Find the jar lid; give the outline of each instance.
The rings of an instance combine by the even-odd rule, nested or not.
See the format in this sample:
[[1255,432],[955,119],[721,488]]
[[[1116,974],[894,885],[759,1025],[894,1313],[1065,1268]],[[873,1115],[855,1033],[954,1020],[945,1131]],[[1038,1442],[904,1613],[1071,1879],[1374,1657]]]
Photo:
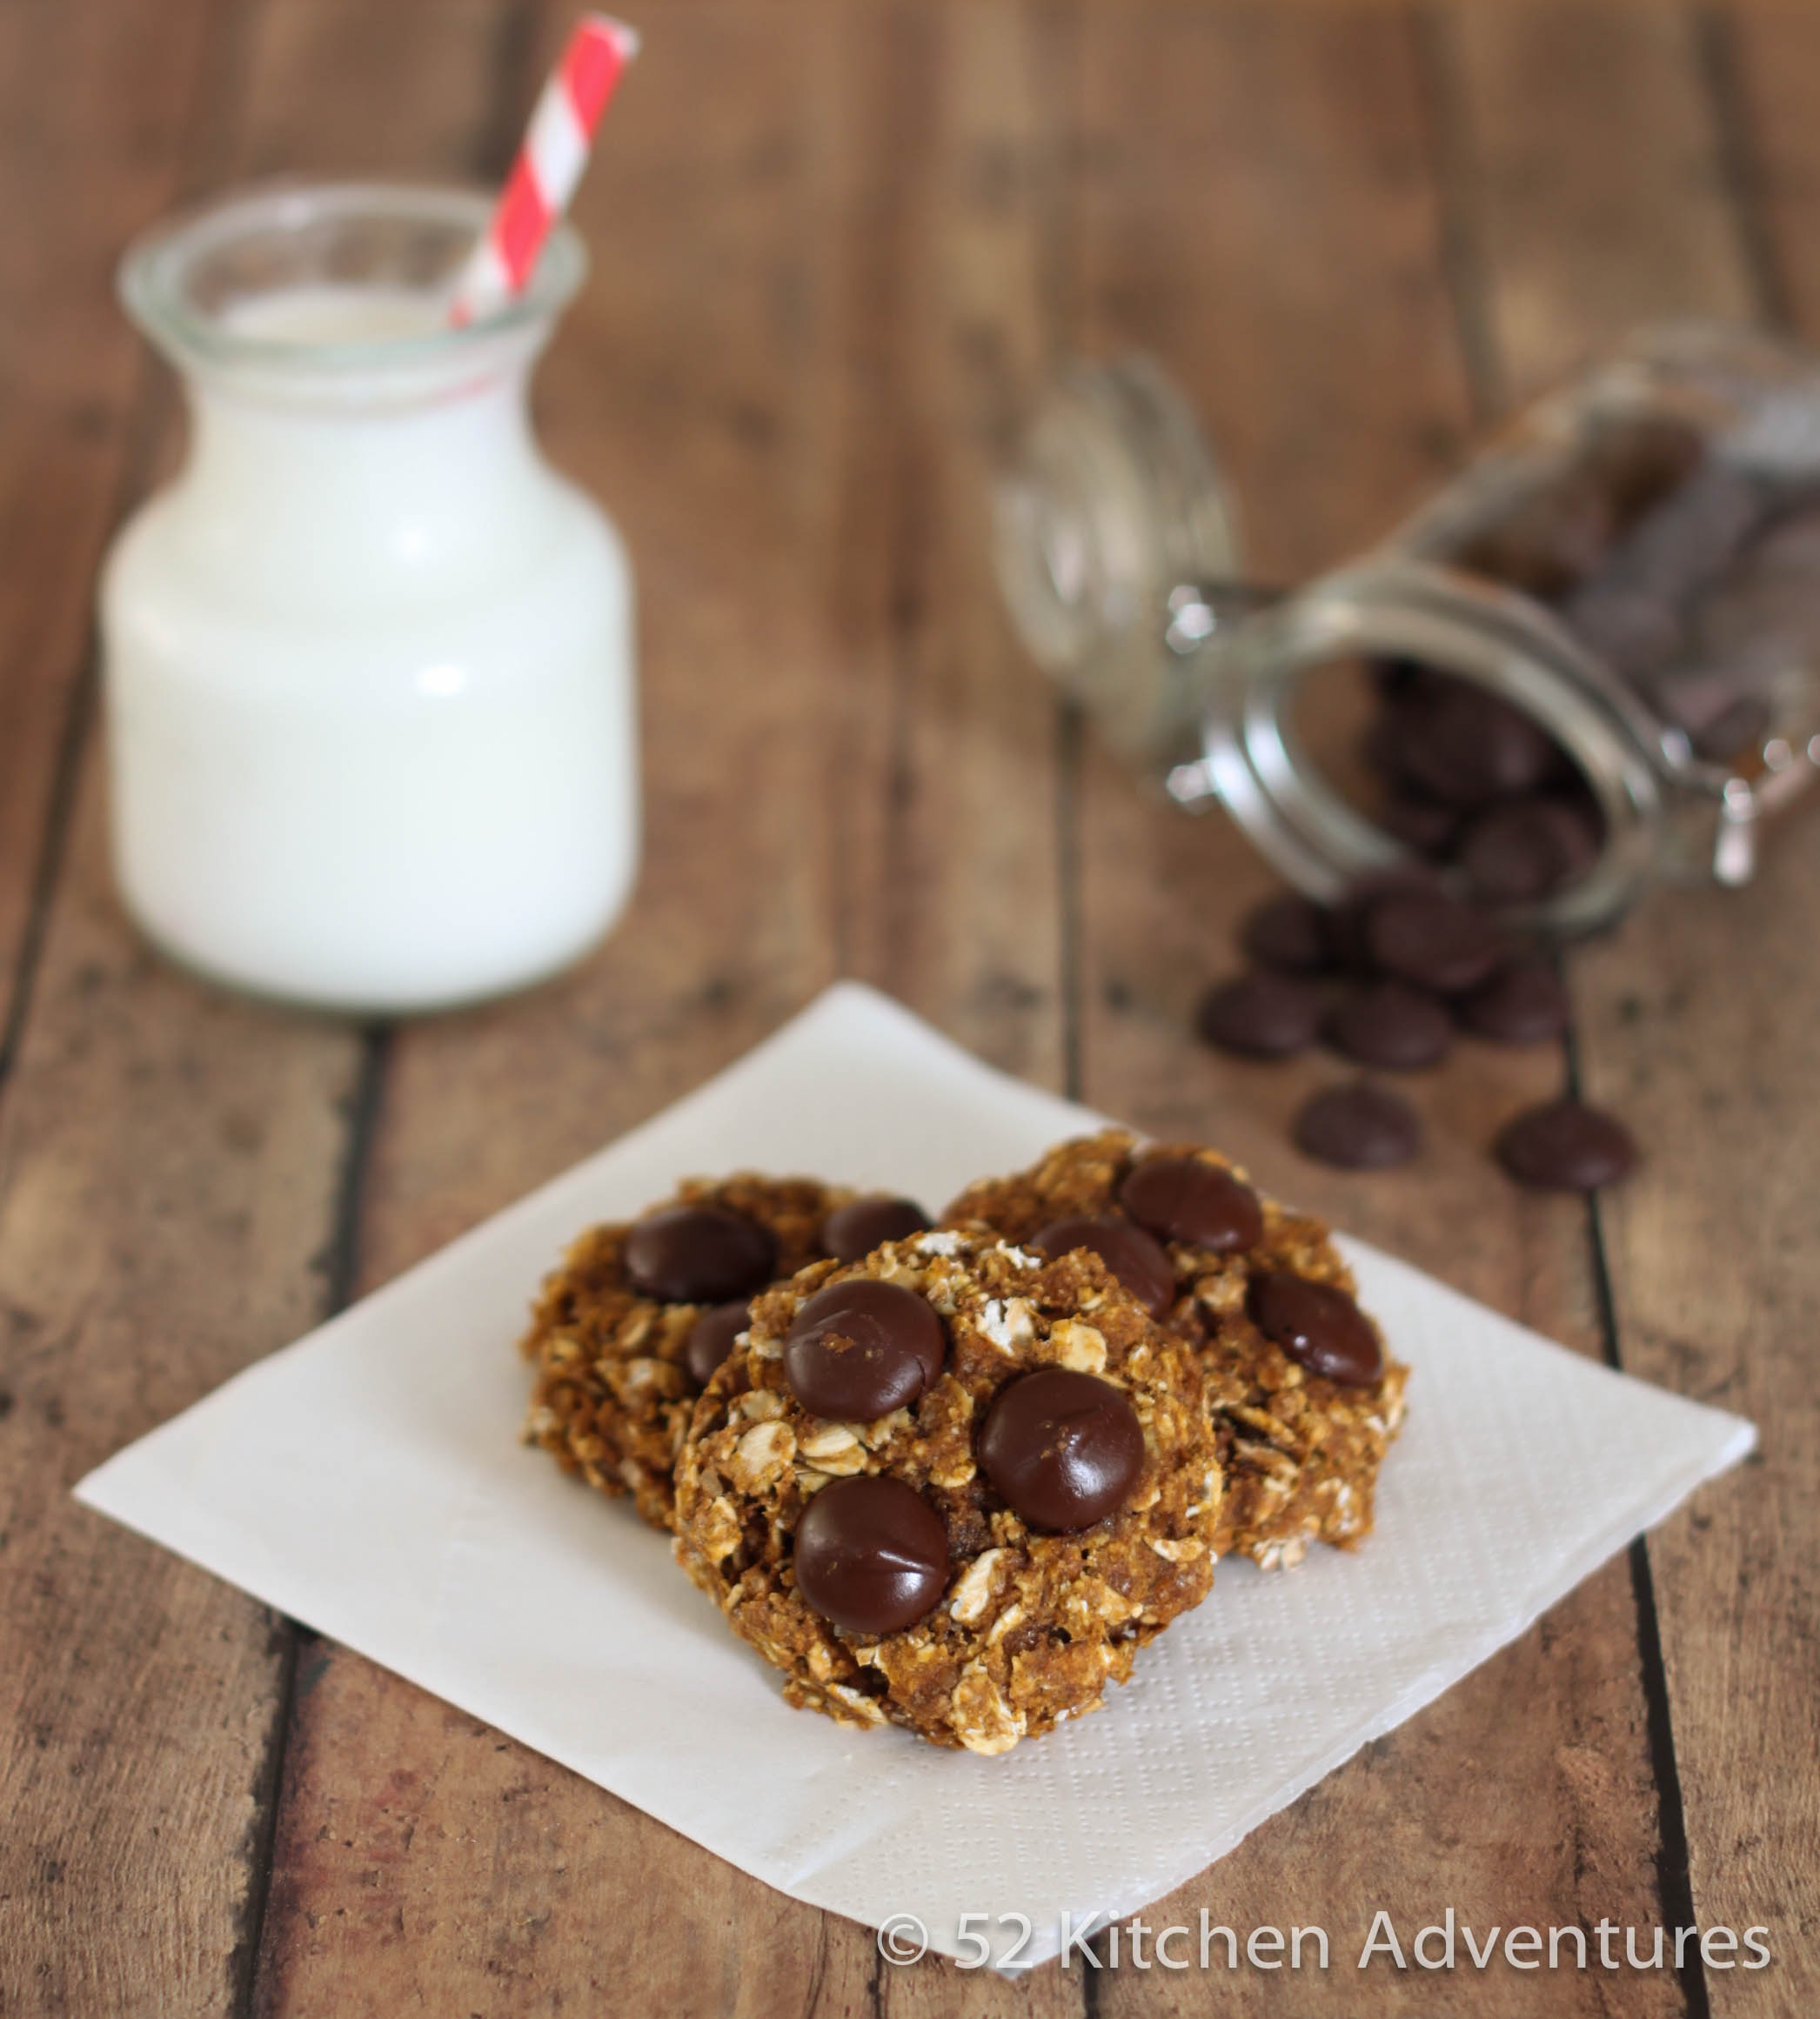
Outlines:
[[1104,738],[1127,757],[1155,765],[1198,748],[1204,693],[1191,658],[1207,636],[1205,586],[1238,577],[1241,549],[1229,499],[1216,463],[1186,402],[1152,360],[1131,356],[1110,364],[1077,366],[1068,373],[1027,430],[995,491],[995,556],[1001,590],[1023,641],[1041,666],[1092,714]]

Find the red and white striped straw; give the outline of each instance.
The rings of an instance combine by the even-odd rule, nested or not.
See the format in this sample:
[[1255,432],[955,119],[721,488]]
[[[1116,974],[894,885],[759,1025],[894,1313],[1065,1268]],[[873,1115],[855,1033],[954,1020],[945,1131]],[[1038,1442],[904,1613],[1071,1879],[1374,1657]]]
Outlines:
[[588,14],[578,24],[543,90],[490,222],[460,276],[450,303],[449,320],[462,325],[525,288],[551,231],[567,206],[589,159],[593,133],[625,70],[638,53],[640,37],[630,26],[604,15]]

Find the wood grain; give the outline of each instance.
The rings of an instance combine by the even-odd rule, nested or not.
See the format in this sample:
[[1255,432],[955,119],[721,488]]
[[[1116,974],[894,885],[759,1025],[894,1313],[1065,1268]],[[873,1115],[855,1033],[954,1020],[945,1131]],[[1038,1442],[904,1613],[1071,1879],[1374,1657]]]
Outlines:
[[[1702,316],[1747,319],[1754,309],[1744,242],[1714,119],[1696,15],[1688,7],[1541,3],[1536,5],[1449,10],[1445,35],[1467,128],[1453,186],[1456,203],[1469,215],[1501,404],[1522,398],[1623,338],[1641,317]],[[1622,142],[1614,130],[1615,109],[1623,108]]]
[[[1791,1086],[1816,1085],[1811,1001],[1817,978],[1806,938],[1783,926],[1817,901],[1813,853],[1790,835],[1762,882],[1743,894],[1660,891],[1611,936],[1576,953],[1571,970],[1584,1086],[1632,1122],[1650,1156],[1642,1173],[1600,1204],[1599,1226],[1611,1275],[1618,1356],[1628,1370],[1753,1416],[1763,1428],[1764,1449],[1743,1473],[1712,1485],[1649,1540],[1647,1554],[1663,1641],[1693,1909],[1702,1925],[1768,1926],[1777,1968],[1692,1972],[1693,1990],[1716,2013],[1796,2012],[1815,2001],[1817,1824],[1812,1786],[1763,1767],[1811,1748],[1811,1682],[1820,1588],[1797,1538],[1820,1523],[1815,1414],[1791,1345],[1820,1298],[1801,1153],[1774,1121]],[[1676,10],[1609,10],[1459,17],[1460,78],[1481,160],[1473,200],[1505,280],[1492,287],[1488,326],[1510,384],[1536,384],[1585,341],[1664,314],[1747,317],[1759,296],[1749,189],[1740,179],[1713,25]],[[1752,18],[1752,77],[1788,106],[1786,78],[1802,77],[1803,37],[1779,47],[1780,14]],[[1632,145],[1609,146],[1609,108],[1620,90],[1638,116]],[[1810,144],[1801,128],[1765,119],[1766,145]],[[1539,102],[1542,77],[1574,80]],[[1783,202],[1797,191],[1781,158]]]
[[[67,1489],[90,1466],[307,1321],[318,1302],[338,1161],[341,1048],[317,1034],[299,1047],[273,1017],[207,996],[151,962],[124,931],[109,893],[92,766],[0,1119],[0,1615],[13,1659],[0,1667],[0,2010],[104,2014],[144,2011],[149,1995],[186,2012],[225,2009],[232,1994],[281,1650],[262,1608],[74,1506]],[[87,659],[92,571],[155,415],[137,346],[111,300],[110,268],[121,244],[209,165],[211,7],[174,5],[104,16],[98,6],[7,10],[0,19],[0,158],[12,220],[0,251],[0,989],[12,986],[35,879],[57,868],[66,850],[58,750]]]
[[[1710,2009],[1719,2016],[1798,2013],[1820,2004],[1820,1793],[1813,1777],[1815,1676],[1820,1669],[1820,1590],[1812,1539],[1820,1533],[1820,1417],[1811,1372],[1820,1300],[1810,1140],[1799,1103],[1820,1081],[1820,957],[1806,924],[1820,907],[1816,810],[1808,806],[1773,838],[1758,881],[1743,893],[1665,893],[1631,921],[1622,941],[1589,950],[1576,973],[1586,1076],[1594,1093],[1631,1117],[1656,1156],[1603,1211],[1623,1364],[1632,1371],[1749,1415],[1758,1424],[1762,1447],[1743,1473],[1707,1489],[1649,1542],[1687,1827],[1693,1897],[1703,1924],[1766,1925],[1776,1965],[1763,1972],[1708,1969]],[[1763,195],[1770,294],[1783,293],[1810,340],[1820,338],[1815,91],[1820,89],[1820,43],[1810,13],[1754,6],[1738,12],[1735,48],[1708,50],[1722,77],[1734,73],[1739,97],[1714,110],[1748,120],[1745,135],[1716,133],[1745,171],[1741,192]]]
[[111,267],[128,238],[171,204],[196,169],[200,93],[215,77],[208,36],[217,10],[208,0],[114,13],[97,0],[73,0],[67,5],[0,9],[0,182],[11,194],[11,217],[0,241],[0,1073],[35,893],[56,866],[45,855],[56,797],[65,779],[65,744],[88,661],[92,578],[130,471],[143,456],[147,378],[143,351],[113,298]]
[[[1430,67],[1408,17],[1379,10],[1158,10],[1086,17],[1079,340],[1096,352],[1144,341],[1186,385],[1237,478],[1262,574],[1302,575],[1362,546],[1457,463],[1472,416],[1449,277]],[[1328,1974],[1215,1973],[1234,2010],[1448,2009],[1462,1989],[1422,1976],[1361,1978],[1354,1964],[1376,1909],[1413,1929],[1451,1906],[1473,1926],[1656,1921],[1656,1801],[1629,1581],[1619,1564],[1572,1594],[1540,1627],[1144,1916],[1192,1924],[1203,1906],[1223,1924],[1325,1927],[1342,1960]],[[1543,1331],[1592,1352],[1600,1345],[1585,1213],[1571,1202],[1519,1199],[1485,1155],[1499,1120],[1561,1085],[1562,1057],[1466,1045],[1435,1072],[1405,1078],[1429,1136],[1422,1161],[1397,1174],[1348,1177],[1317,1167],[1287,1147],[1288,1118],[1313,1086],[1342,1076],[1332,1061],[1252,1067],[1204,1052],[1188,1036],[1194,994],[1231,962],[1235,925],[1272,880],[1235,829],[1221,820],[1184,821],[1096,757],[1087,765],[1081,815],[1087,1098],[1157,1132],[1226,1144],[1267,1184]],[[1551,1978],[1545,1993],[1500,1964],[1471,1982],[1475,2011],[1601,2012],[1609,1995],[1596,1978]],[[1101,2010],[1200,2009],[1209,1989],[1193,1971],[1173,1982],[1125,1968],[1099,1985]],[[1628,2011],[1679,2010],[1673,1981],[1627,1985]]]
[[[292,1646],[288,1628],[240,1594],[74,1505],[66,1491],[83,1471],[323,1314],[361,1047],[346,1026],[246,1005],[191,984],[143,949],[117,911],[106,870],[98,754],[90,734],[66,872],[58,882],[28,1027],[0,1116],[0,1344],[5,1356],[0,1616],[41,1658],[4,1671],[0,1765],[9,1824],[0,1852],[0,2009],[84,2015],[230,2010],[247,1995],[272,1780],[272,1744]],[[28,539],[9,548],[5,593],[33,599],[43,666],[80,666],[96,538],[117,509],[126,445],[171,417],[164,387],[130,418],[107,405],[135,353],[102,311],[114,242],[173,197],[180,179],[243,176],[257,159],[274,97],[298,91],[311,100],[312,166],[341,167],[370,157],[410,159],[411,115],[341,76],[364,10],[344,7],[339,49],[320,5],[304,24],[323,62],[261,65],[262,35],[295,23],[296,8],[234,22],[199,8],[30,10],[70,25],[70,46],[43,43],[17,74],[34,84],[45,167],[73,194],[68,247],[85,293],[65,303],[50,284],[34,355],[49,423],[82,384],[96,388],[86,501],[66,457],[36,478],[34,505],[64,545],[53,567]],[[483,126],[492,43],[475,52],[467,130]],[[420,169],[458,173],[431,133]],[[244,80],[231,63],[244,32],[251,67]],[[446,73],[437,117],[450,116]]]

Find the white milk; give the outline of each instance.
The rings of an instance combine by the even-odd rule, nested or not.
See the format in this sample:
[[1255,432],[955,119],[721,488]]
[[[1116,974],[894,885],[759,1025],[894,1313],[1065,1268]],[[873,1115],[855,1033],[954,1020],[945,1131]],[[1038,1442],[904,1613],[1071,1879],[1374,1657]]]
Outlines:
[[148,934],[180,959],[231,984],[296,1000],[368,1013],[417,1010],[505,990],[561,967],[595,941],[622,909],[637,865],[638,818],[630,572],[619,539],[601,511],[542,461],[527,423],[525,379],[548,319],[512,334],[442,331],[438,303],[406,291],[308,286],[242,299],[217,320],[225,351],[158,327],[128,275],[129,300],[187,376],[194,426],[189,462],[128,525],[109,558],[101,593],[115,859],[124,899]]

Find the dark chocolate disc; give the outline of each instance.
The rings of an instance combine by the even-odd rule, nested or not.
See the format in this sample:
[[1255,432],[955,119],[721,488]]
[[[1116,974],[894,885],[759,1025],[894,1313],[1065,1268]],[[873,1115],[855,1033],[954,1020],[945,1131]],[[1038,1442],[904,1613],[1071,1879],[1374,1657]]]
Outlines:
[[1254,1277],[1248,1291],[1248,1312],[1259,1330],[1310,1372],[1343,1386],[1368,1386],[1379,1380],[1382,1367],[1382,1347],[1376,1332],[1350,1296],[1341,1289],[1288,1273],[1272,1271]]
[[1045,1227],[1027,1245],[1051,1260],[1077,1248],[1087,1248],[1097,1254],[1114,1277],[1154,1316],[1161,1316],[1174,1301],[1176,1288],[1174,1269],[1167,1253],[1149,1233],[1129,1220],[1111,1214],[1073,1216]]
[[793,1553],[797,1587],[806,1603],[836,1627],[871,1637],[903,1631],[926,1616],[940,1601],[951,1569],[947,1532],[940,1517],[912,1487],[893,1477],[873,1475],[835,1480],[814,1494],[798,1522]]
[[775,1272],[776,1243],[767,1229],[733,1211],[716,1206],[679,1206],[652,1213],[630,1227],[622,1252],[632,1285],[645,1295],[667,1302],[717,1303],[754,1293],[770,1282]]
[[1368,974],[1377,972],[1368,939],[1369,921],[1378,906],[1395,897],[1438,894],[1442,888],[1438,870],[1429,864],[1413,860],[1357,879],[1328,912],[1328,929],[1337,966],[1348,973]]
[[1532,1044],[1560,1039],[1568,1026],[1569,1005],[1566,988],[1552,963],[1532,958],[1511,961],[1458,1004],[1456,1013],[1463,1026],[1479,1036],[1504,1044]]
[[1415,1069],[1433,1064],[1447,1054],[1453,1040],[1453,1022],[1444,1006],[1434,997],[1401,982],[1388,980],[1365,984],[1350,990],[1330,1011],[1323,1030],[1328,1042],[1336,1052],[1360,1063],[1395,1070]]
[[1121,1186],[1119,1200],[1131,1218],[1162,1240],[1178,1241],[1215,1253],[1228,1253],[1254,1247],[1262,1237],[1262,1214],[1257,1193],[1228,1170],[1195,1157],[1152,1157],[1137,1162]]
[[1495,1154],[1507,1173],[1522,1183],[1536,1189],[1585,1192],[1609,1184],[1626,1175],[1637,1161],[1636,1144],[1616,1119],[1569,1098],[1528,1109],[1505,1126],[1496,1140]]
[[704,1388],[732,1351],[736,1337],[746,1329],[750,1319],[749,1301],[737,1300],[706,1308],[696,1320],[686,1345],[684,1357],[686,1369],[697,1388]]
[[1298,1112],[1293,1128],[1294,1141],[1308,1155],[1339,1168],[1381,1169],[1405,1162],[1417,1154],[1422,1145],[1422,1127],[1414,1110],[1398,1094],[1364,1080],[1323,1090],[1311,1097]]
[[1475,896],[1489,904],[1512,904],[1536,901],[1578,879],[1591,867],[1599,852],[1596,832],[1573,806],[1561,799],[1538,795],[1503,802],[1475,816],[1465,831],[1457,852],[1460,866]]
[[1497,929],[1483,913],[1445,894],[1413,893],[1387,898],[1372,906],[1365,933],[1371,957],[1381,972],[1407,982],[1442,993],[1455,993],[1478,986],[1497,966],[1503,948]]
[[1034,1528],[1066,1533],[1084,1529],[1117,1510],[1126,1501],[1143,1467],[1145,1451],[1142,1430],[1130,1401],[1120,1389],[1094,1376],[1058,1367],[1023,1374],[1002,1389],[988,1410],[978,1445],[981,1466],[991,1483],[1011,1508]]
[[1426,695],[1412,707],[1400,709],[1395,749],[1402,778],[1426,794],[1450,805],[1470,808],[1536,788],[1552,772],[1556,746],[1537,723],[1520,709],[1466,680],[1451,680],[1438,692]]
[[1320,1019],[1320,997],[1315,988],[1304,979],[1261,969],[1215,986],[1202,999],[1196,1023],[1202,1040],[1220,1049],[1249,1057],[1281,1058],[1306,1048],[1315,1039]]
[[806,1408],[820,1416],[844,1421],[872,1421],[914,1401],[940,1377],[947,1345],[941,1320],[927,1302],[907,1287],[870,1278],[856,1278],[828,1285],[805,1301],[786,1336],[783,1366],[791,1390]]
[[1294,974],[1315,974],[1324,972],[1329,959],[1325,913],[1309,899],[1289,893],[1264,901],[1248,914],[1240,934],[1242,949],[1261,966]]
[[1410,790],[1400,790],[1388,796],[1379,807],[1376,819],[1384,830],[1422,854],[1439,858],[1447,854],[1458,832],[1462,816],[1458,810]]
[[920,1206],[907,1198],[883,1194],[860,1197],[832,1211],[825,1222],[821,1235],[822,1246],[834,1260],[843,1262],[858,1261],[884,1242],[904,1240],[929,1227],[931,1220]]

